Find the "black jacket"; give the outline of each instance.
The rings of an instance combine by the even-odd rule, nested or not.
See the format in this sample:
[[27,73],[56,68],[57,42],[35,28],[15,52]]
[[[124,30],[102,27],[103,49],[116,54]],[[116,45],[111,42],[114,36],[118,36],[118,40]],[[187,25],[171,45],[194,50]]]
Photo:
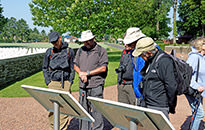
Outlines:
[[132,51],[130,50],[131,51],[126,51],[125,49],[122,51],[120,63],[118,69],[116,69],[116,71],[118,74],[118,83],[120,84],[125,81],[130,84],[132,84],[133,78],[133,70],[132,59],[131,55]]
[[[172,110],[175,109],[176,105],[177,97],[176,91],[177,93],[177,85],[174,74],[174,69],[173,62],[169,57],[164,55],[165,56],[160,57],[158,61],[156,62],[155,62],[157,57],[162,53],[166,53],[161,50],[158,50],[153,56],[148,58],[148,61],[145,62],[145,65],[141,72],[141,73],[143,77],[143,97],[146,104],[147,105],[158,107],[168,107],[172,109]],[[146,72],[146,71],[149,65],[149,69],[148,72]]]
[[[74,51],[70,48],[68,48],[68,44],[63,42],[62,41],[62,45],[60,49],[59,50],[56,48],[55,47],[47,49],[47,50],[44,56],[43,65],[42,67],[43,71],[44,78],[47,85],[52,81],[50,80],[57,81],[67,80],[70,81],[72,85],[72,83],[75,75],[74,66],[73,59],[74,61]],[[69,50],[69,54],[68,52]]]

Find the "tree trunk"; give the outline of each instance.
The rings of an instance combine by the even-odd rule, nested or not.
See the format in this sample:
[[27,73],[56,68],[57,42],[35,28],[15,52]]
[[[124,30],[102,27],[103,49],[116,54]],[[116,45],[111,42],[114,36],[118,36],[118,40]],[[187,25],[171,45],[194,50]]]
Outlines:
[[159,20],[157,20],[156,29],[156,37],[158,41],[159,38]]
[[177,0],[173,0],[173,41],[174,45],[176,43],[177,29],[176,22],[176,18],[177,4]]

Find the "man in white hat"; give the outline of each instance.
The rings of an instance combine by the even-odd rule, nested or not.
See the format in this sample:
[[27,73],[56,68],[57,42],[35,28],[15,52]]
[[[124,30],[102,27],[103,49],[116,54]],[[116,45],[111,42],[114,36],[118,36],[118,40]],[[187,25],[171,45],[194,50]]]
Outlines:
[[[78,49],[78,50],[75,57],[74,64],[74,68],[77,73],[78,73],[79,77],[79,101],[82,106],[90,113],[91,113],[91,107],[92,109],[92,115],[95,120],[95,121],[92,126],[92,130],[103,130],[104,125],[103,120],[101,113],[97,111],[95,107],[91,106],[91,103],[87,100],[87,96],[97,97],[99,98],[103,98],[103,95],[104,83],[107,73],[108,58],[106,50],[95,42],[94,39],[95,37],[90,30],[82,31],[80,40],[79,41],[85,43],[83,44],[85,45]],[[79,120],[79,130],[89,130],[91,129],[91,125],[89,121]]]
[[177,87],[177,83],[175,79],[173,61],[169,57],[164,54],[165,52],[160,49],[158,49],[152,38],[148,37],[146,37],[141,39],[137,42],[136,47],[133,53],[132,53],[134,57],[138,56],[142,57],[145,61],[145,65],[141,71],[141,73],[143,77],[142,84],[143,84],[143,88],[142,95],[143,95],[142,106],[145,107],[162,111],[169,120],[169,118],[168,113],[175,113],[176,102],[177,96],[176,97]]
[[[123,41],[125,45],[125,49],[122,52],[120,63],[118,69],[116,69],[116,71],[118,75],[118,101],[121,102],[134,105],[136,104],[136,97],[139,98],[140,98],[141,95],[139,89],[138,90],[138,85],[141,80],[139,76],[141,76],[139,72],[142,70],[138,67],[142,66],[141,68],[144,66],[144,61],[143,59],[139,57],[135,58],[132,55],[132,53],[135,48],[136,42],[141,38],[146,36],[141,32],[141,31],[139,28],[135,27],[130,27],[132,28],[128,28],[125,34]],[[138,66],[135,64],[137,60],[135,59],[138,59]],[[132,62],[135,61],[135,62],[133,66]],[[138,69],[138,73],[137,75],[137,71]],[[134,87],[134,91],[133,89]]]

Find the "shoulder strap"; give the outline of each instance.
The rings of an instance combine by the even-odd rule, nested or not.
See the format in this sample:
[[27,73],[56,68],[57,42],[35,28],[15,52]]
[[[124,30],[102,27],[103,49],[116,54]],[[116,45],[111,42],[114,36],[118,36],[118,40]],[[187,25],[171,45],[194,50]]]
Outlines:
[[69,49],[71,48],[67,48],[67,53],[70,60]]
[[199,69],[200,65],[200,59],[198,58],[197,70],[196,75],[196,82],[198,82]]
[[101,46],[97,44],[98,48],[98,54],[100,58],[101,55]]
[[53,49],[51,49],[51,52],[49,56],[49,59],[51,59],[51,55],[53,54]]
[[122,61],[123,57],[126,53],[126,52],[125,48],[122,53],[122,55],[120,61]]

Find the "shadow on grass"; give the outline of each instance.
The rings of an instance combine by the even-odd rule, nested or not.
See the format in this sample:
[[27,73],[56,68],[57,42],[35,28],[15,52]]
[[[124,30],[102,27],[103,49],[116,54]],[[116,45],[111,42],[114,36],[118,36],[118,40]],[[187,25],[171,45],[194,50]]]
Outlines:
[[119,56],[109,56],[108,58],[109,62],[120,62],[120,58],[122,57]]
[[[191,121],[191,116],[188,116],[187,118],[181,126],[180,130],[188,130],[189,129],[190,119]],[[199,130],[204,130],[204,121],[201,121],[199,128]]]
[[107,52],[108,55],[121,55],[122,51],[115,51],[113,52]]

